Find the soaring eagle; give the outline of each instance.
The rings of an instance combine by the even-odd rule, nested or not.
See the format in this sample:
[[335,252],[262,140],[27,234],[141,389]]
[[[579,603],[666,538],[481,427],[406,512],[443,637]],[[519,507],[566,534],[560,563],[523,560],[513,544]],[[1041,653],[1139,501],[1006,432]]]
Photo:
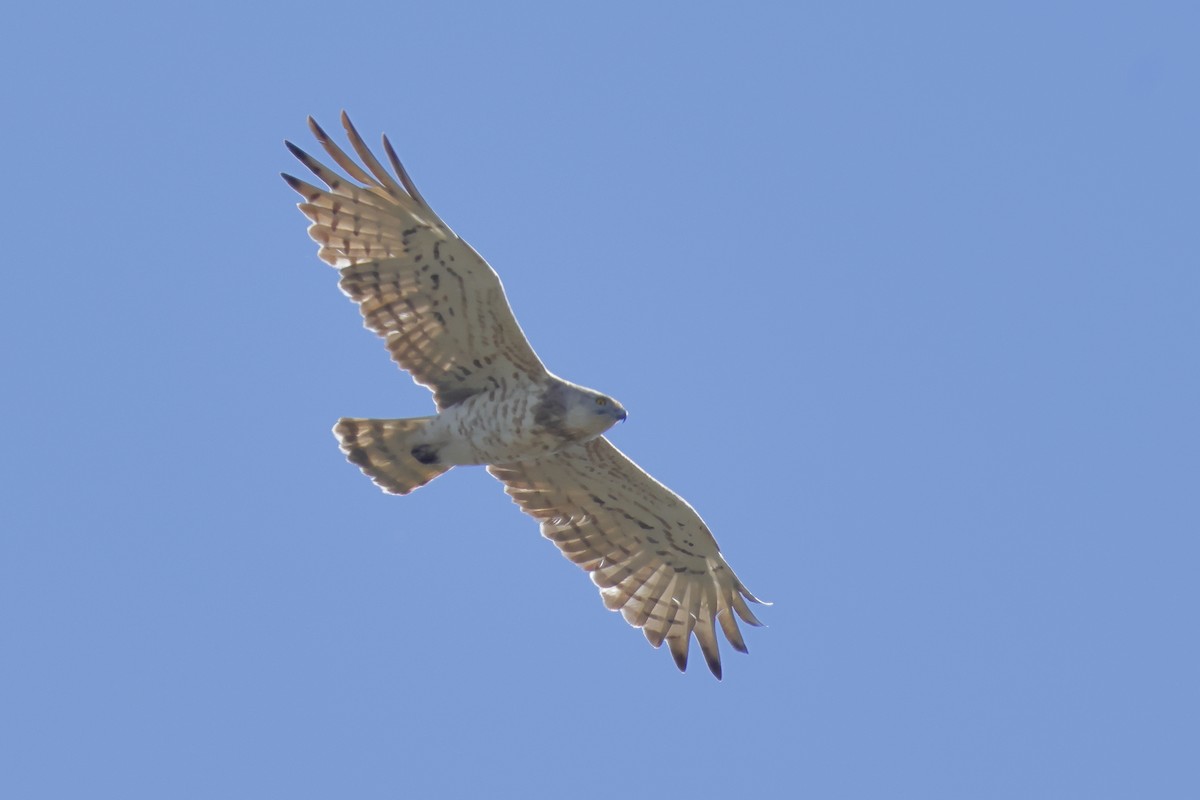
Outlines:
[[298,207],[312,223],[307,232],[319,245],[319,258],[339,269],[341,290],[359,305],[366,327],[383,338],[394,362],[433,392],[438,414],[410,419],[342,418],[333,429],[347,458],[389,494],[407,494],[457,465],[484,465],[565,556],[590,574],[609,610],[617,610],[657,648],[665,641],[680,671],[686,668],[690,638],[694,635],[714,676],[722,675],[716,628],[718,623],[734,650],[748,652],[735,617],[760,626],[746,601],[759,603],[728,566],[707,526],[687,502],[646,473],[602,435],[627,414],[622,405],[609,396],[559,378],[544,367],[516,321],[496,272],[430,208],[404,169],[386,136],[382,143],[395,175],[377,161],[344,112],[341,121],[361,165],[348,155],[310,118],[309,127],[330,158],[354,180],[348,180],[287,141],[287,148],[328,188],[320,188],[286,174],[283,179],[304,198]]

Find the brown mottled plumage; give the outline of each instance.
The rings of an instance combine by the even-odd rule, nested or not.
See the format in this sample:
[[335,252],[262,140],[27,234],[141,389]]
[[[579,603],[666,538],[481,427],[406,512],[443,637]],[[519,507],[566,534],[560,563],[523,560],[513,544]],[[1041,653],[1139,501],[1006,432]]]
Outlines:
[[690,505],[639,468],[602,435],[627,414],[614,399],[555,377],[542,365],[513,316],[496,272],[431,210],[407,174],[385,136],[382,142],[395,176],[375,158],[343,112],[342,123],[362,166],[345,153],[310,117],[309,126],[329,156],[359,184],[343,178],[289,142],[289,150],[329,188],[323,189],[285,174],[285,181],[305,199],[298,207],[311,220],[310,235],[320,245],[319,257],[340,269],[342,290],[359,305],[366,327],[381,336],[396,363],[433,392],[439,414],[415,419],[341,419],[333,429],[347,457],[387,493],[406,494],[456,465],[483,464],[568,559],[589,572],[608,608],[618,611],[656,647],[666,642],[679,669],[685,670],[690,640],[694,635],[714,676],[722,677],[716,630],[718,624],[735,650],[747,651],[735,617],[759,626],[746,601],[759,602],[730,570],[709,530]]

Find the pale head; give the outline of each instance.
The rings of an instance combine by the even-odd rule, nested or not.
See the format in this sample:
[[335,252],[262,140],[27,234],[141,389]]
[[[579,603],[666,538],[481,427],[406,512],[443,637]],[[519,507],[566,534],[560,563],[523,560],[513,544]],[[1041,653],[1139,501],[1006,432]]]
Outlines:
[[596,391],[562,381],[548,386],[535,410],[536,420],[545,430],[568,441],[585,442],[603,434],[619,421],[623,421],[627,416],[625,409],[615,399]]

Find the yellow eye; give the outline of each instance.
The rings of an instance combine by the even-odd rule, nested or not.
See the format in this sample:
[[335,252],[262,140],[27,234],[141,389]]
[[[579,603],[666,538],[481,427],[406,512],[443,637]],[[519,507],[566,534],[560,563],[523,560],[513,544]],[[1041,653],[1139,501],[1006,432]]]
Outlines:
[[607,398],[601,397],[596,397],[596,404],[599,406],[606,406],[608,402]]

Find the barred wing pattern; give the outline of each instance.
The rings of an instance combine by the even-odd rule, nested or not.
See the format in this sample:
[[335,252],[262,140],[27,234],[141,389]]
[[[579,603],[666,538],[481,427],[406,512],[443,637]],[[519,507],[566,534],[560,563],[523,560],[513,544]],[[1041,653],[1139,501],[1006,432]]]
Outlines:
[[433,389],[438,408],[445,408],[518,375],[538,380],[548,375],[511,312],[499,278],[490,266],[434,213],[414,185],[385,136],[382,143],[395,175],[388,173],[365,144],[344,112],[341,120],[352,147],[366,169],[345,153],[310,116],[309,127],[332,160],[362,185],[354,184],[287,141],[289,150],[329,188],[323,189],[284,173],[284,180],[305,199],[298,207],[312,222],[308,233],[320,245],[319,257],[340,269],[342,290],[359,305],[366,327],[384,338],[394,361],[420,384]]
[[533,461],[488,466],[489,471],[506,485],[506,490],[526,513],[540,521],[542,534],[555,543],[564,556],[591,574],[608,609],[619,610],[631,625],[641,628],[649,642],[657,649],[665,640],[679,669],[686,668],[690,639],[694,633],[711,671],[719,679],[722,673],[714,622],[718,623],[735,650],[748,652],[734,615],[754,626],[760,625],[745,601],[759,603],[730,569],[706,525],[687,502],[646,473],[603,437]]

